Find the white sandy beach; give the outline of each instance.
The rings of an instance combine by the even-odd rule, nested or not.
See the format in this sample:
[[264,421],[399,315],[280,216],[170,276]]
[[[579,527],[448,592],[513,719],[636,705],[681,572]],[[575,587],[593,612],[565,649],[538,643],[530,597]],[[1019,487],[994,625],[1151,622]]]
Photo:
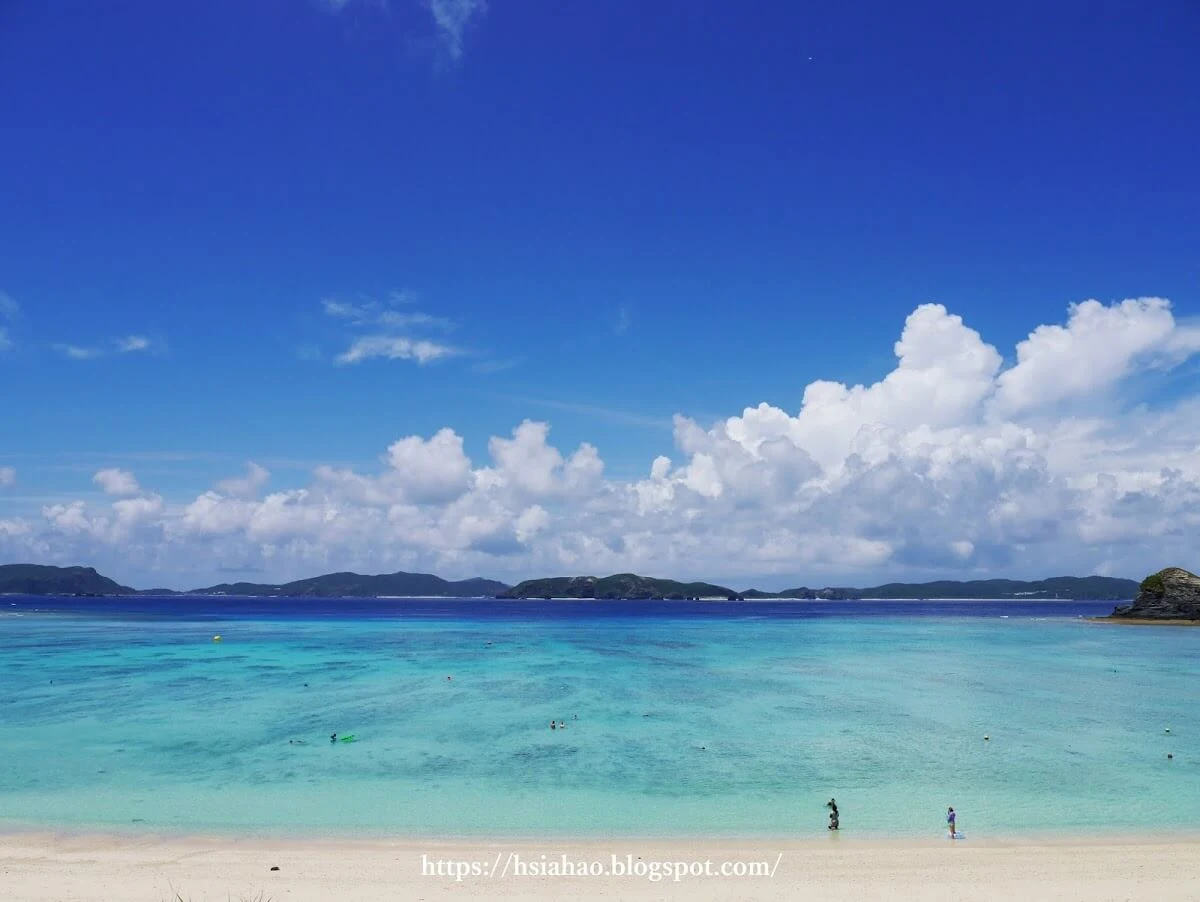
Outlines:
[[[818,840],[746,841],[633,840],[548,842],[243,840],[211,838],[0,833],[0,897],[23,902],[96,902],[247,900],[302,902],[461,899],[557,899],[561,898],[747,900],[1088,900],[1194,900],[1200,898],[1200,838],[1057,839],[1045,841],[886,841],[837,836]],[[618,862],[711,862],[715,869],[726,863],[766,862],[773,876],[701,876],[655,882],[644,876],[517,876],[518,862],[560,864],[564,855],[570,863],[596,862],[610,870],[614,855]],[[485,872],[459,879],[422,873],[423,860],[427,872],[442,862],[443,870],[474,864]]]

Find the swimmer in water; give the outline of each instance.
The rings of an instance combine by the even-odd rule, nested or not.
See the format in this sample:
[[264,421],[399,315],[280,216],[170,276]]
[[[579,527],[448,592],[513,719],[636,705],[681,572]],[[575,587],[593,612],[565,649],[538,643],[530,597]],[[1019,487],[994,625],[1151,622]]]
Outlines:
[[952,840],[957,837],[956,825],[956,814],[953,808],[949,806],[947,816],[947,822],[949,831],[949,835]]

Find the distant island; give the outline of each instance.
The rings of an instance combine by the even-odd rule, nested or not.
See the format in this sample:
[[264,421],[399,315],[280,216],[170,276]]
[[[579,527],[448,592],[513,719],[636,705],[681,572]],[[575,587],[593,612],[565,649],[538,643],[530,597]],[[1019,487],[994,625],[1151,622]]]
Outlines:
[[893,583],[867,588],[835,587],[815,588],[801,587],[772,592],[753,589],[738,591],[728,587],[700,582],[683,583],[628,574],[618,574],[601,578],[586,576],[526,580],[502,595],[509,598],[556,598],[649,599],[724,598],[735,600],[803,599],[810,600],[854,600],[859,599],[912,600],[931,599],[1128,600],[1136,594],[1139,585],[1133,580],[1106,577],[1058,577],[1036,581],[995,580],[959,581],[940,581],[913,584]]
[[699,599],[762,600],[779,599],[835,600],[877,599],[902,600],[974,599],[1127,601],[1134,598],[1142,587],[1133,580],[1105,577],[1056,577],[1039,581],[992,580],[892,583],[866,588],[841,587],[795,588],[774,592],[751,589],[741,591],[708,582],[684,582],[625,573],[603,577],[587,576],[558,577],[527,580],[515,586],[482,577],[449,582],[433,574],[399,572],[375,575],[340,572],[283,583],[225,583],[183,591],[158,588],[139,590],[121,585],[89,567],[60,567],[29,564],[0,565],[0,594],[59,595],[216,595],[267,597],[458,597],[602,599],[625,600],[654,599]]
[[136,595],[136,590],[118,583],[97,573],[95,569],[81,566],[61,567],[31,564],[0,565],[0,594],[55,595]]
[[590,576],[562,577],[527,580],[501,594],[501,598],[527,598],[616,599],[630,600],[643,599],[658,599],[677,600],[707,598],[734,598],[739,594],[725,587],[702,582],[685,583],[666,579],[658,579],[627,573],[600,578]]
[[1200,577],[1182,568],[1171,567],[1150,575],[1142,581],[1137,595],[1131,604],[1117,607],[1109,617],[1101,619],[1134,623],[1194,623],[1200,625]]
[[456,581],[448,581],[430,574],[398,572],[390,574],[370,575],[342,572],[279,584],[227,583],[181,592],[162,588],[136,590],[99,575],[93,568],[48,566],[25,564],[0,565],[0,594],[61,595],[206,595],[312,597],[493,597],[507,590],[509,585],[493,580],[478,578]]
[[350,572],[340,572],[274,585],[240,582],[190,590],[183,594],[208,595],[275,596],[302,597],[379,597],[394,596],[417,597],[494,597],[508,590],[509,585],[494,580],[475,578],[458,581],[448,581],[431,574],[401,572],[391,574],[363,575]]

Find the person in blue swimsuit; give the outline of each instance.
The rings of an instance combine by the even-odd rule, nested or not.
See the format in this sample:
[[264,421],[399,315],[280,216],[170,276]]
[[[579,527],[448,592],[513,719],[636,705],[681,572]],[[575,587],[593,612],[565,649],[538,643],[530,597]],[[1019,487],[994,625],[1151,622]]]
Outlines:
[[956,814],[953,807],[948,807],[947,821],[949,832],[949,837],[952,839],[956,838]]

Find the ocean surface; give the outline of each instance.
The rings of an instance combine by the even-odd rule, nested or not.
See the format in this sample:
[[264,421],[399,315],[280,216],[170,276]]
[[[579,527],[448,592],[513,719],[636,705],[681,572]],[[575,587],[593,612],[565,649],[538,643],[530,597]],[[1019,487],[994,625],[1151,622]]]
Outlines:
[[[0,596],[0,826],[290,834],[815,836],[825,834],[825,800],[838,798],[843,834],[938,836],[949,804],[969,837],[1061,832],[1200,829],[1200,629],[1104,626],[1081,618],[1111,612],[1112,602],[621,602],[175,598],[35,598]],[[355,743],[329,743],[332,733],[356,735]]]

